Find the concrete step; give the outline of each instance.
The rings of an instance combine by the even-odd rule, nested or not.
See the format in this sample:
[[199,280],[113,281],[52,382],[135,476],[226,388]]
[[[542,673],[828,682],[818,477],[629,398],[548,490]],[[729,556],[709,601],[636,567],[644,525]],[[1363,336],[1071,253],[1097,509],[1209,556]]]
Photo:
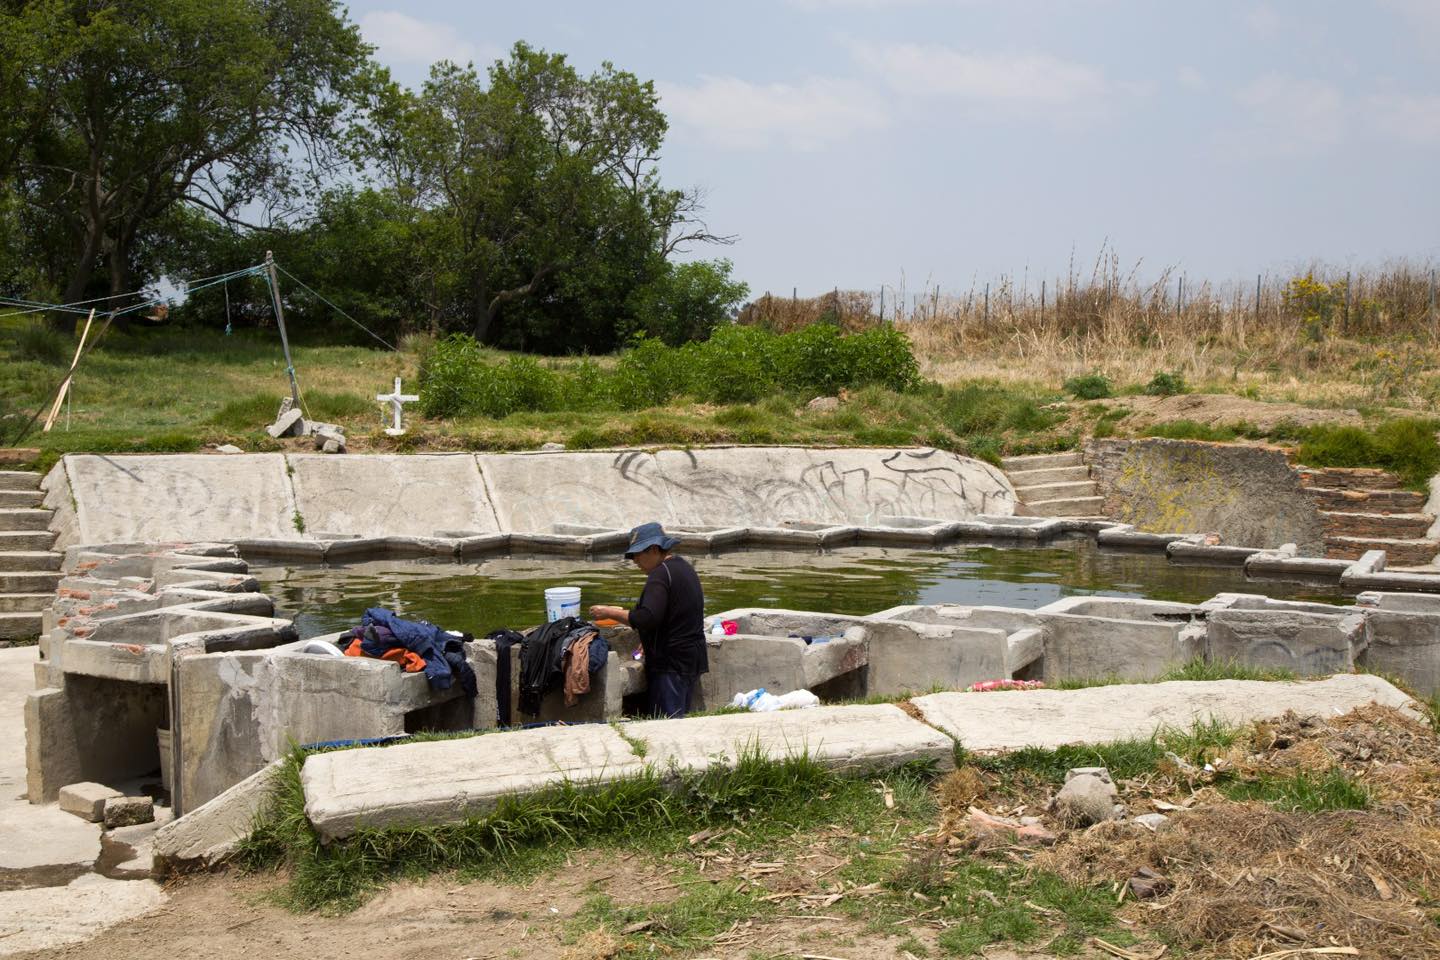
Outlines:
[[1031,486],[1016,486],[1016,494],[1022,502],[1031,503],[1050,500],[1097,496],[1094,481],[1084,480],[1082,481],[1046,484]]
[[1032,516],[1066,517],[1089,516],[1103,516],[1103,497],[1092,496],[1057,499],[1026,503],[1026,514]]
[[1002,458],[1001,467],[1005,472],[1083,466],[1083,457],[1078,451],[1069,453],[1030,455]]
[[54,593],[16,593],[12,594],[0,594],[0,613],[29,613],[40,612],[47,608],[54,599]]
[[32,531],[10,531],[0,530],[0,552],[29,551],[51,551],[56,535],[52,532],[46,530]]
[[1440,552],[1440,541],[1424,539],[1403,539],[1331,537],[1325,537],[1326,557],[1334,559],[1359,559],[1367,550],[1384,549],[1387,554],[1387,565],[1402,566],[1423,566],[1432,563]]
[[0,531],[42,531],[47,529],[53,512],[45,509],[27,508],[17,508],[13,509],[0,509]]
[[0,641],[29,640],[37,640],[42,630],[43,614],[38,612],[25,612],[21,613],[0,613]]
[[1421,513],[1389,513],[1329,512],[1321,511],[1320,515],[1325,524],[1325,531],[1328,536],[1356,538],[1375,538],[1405,540],[1425,538],[1435,521],[1433,515]]
[[32,471],[22,471],[0,470],[0,490],[39,490],[42,478],[42,474]]
[[1349,490],[1337,488],[1313,487],[1303,488],[1321,511],[1377,513],[1417,513],[1422,511],[1426,503],[1425,496],[1416,492],[1401,490]]
[[0,569],[0,594],[17,594],[43,592],[53,593],[64,575],[57,570],[23,570],[9,571]]
[[1373,468],[1313,468],[1301,466],[1298,470],[1304,486],[1338,489],[1363,490],[1399,490],[1403,485],[1399,477],[1384,470]]
[[0,509],[29,508],[39,508],[43,501],[43,493],[38,490],[24,490],[0,489]]
[[8,551],[0,553],[0,572],[45,571],[59,571],[63,558],[63,554],[46,551]]
[[1031,486],[1043,484],[1083,481],[1090,479],[1089,467],[1079,466],[1010,471],[1007,475],[1014,486]]

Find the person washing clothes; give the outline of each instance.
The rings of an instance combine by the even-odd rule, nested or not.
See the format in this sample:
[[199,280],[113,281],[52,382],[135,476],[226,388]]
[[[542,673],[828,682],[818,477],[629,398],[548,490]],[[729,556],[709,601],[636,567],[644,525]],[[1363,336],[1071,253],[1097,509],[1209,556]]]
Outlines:
[[703,592],[696,570],[684,559],[671,553],[679,539],[666,535],[660,523],[652,521],[633,528],[625,553],[647,576],[636,607],[628,611],[618,606],[596,605],[589,608],[592,619],[613,619],[630,625],[640,634],[651,707],[657,715],[668,718],[684,717],[688,711],[698,677],[708,671],[708,659],[703,624]]

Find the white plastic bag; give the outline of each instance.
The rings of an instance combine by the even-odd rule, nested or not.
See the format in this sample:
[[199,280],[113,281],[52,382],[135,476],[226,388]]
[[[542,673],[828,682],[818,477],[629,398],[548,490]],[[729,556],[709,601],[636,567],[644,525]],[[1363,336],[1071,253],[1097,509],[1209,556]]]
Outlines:
[[808,690],[800,689],[778,696],[770,694],[763,687],[746,693],[739,693],[732,699],[732,706],[742,707],[754,712],[771,712],[779,710],[808,708],[819,705],[819,698]]

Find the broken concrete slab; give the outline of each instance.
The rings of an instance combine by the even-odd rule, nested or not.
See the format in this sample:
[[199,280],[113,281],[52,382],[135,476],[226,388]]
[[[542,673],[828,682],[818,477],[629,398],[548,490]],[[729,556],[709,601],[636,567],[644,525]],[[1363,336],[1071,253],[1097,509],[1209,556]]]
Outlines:
[[887,769],[913,761],[932,761],[942,770],[953,767],[953,741],[939,731],[916,720],[891,704],[838,706],[752,714],[730,714],[674,720],[635,721],[623,725],[625,735],[646,744],[645,760],[662,772],[701,772],[716,764],[732,767],[739,756],[752,749],[771,761],[804,756],[833,769],[852,770]]
[[149,912],[163,904],[169,898],[159,885],[151,881],[114,880],[87,872],[63,887],[41,887],[0,892],[0,955],[53,948],[90,939],[107,928]]
[[80,782],[61,787],[58,797],[60,809],[87,821],[97,823],[103,821],[106,804],[110,800],[123,797],[121,792],[103,784],[91,782]]
[[241,841],[251,834],[256,819],[272,799],[284,763],[278,759],[197,808],[159,828],[153,840],[153,853],[161,873],[196,866],[208,866],[219,862],[233,853]]
[[306,813],[316,830],[327,839],[346,837],[363,828],[455,823],[484,812],[506,795],[524,794],[565,783],[602,784],[643,773],[644,765],[625,741],[608,725],[539,728],[459,739],[357,749],[309,756],[302,769]]
[[104,804],[102,819],[106,830],[112,830],[150,823],[155,820],[154,800],[147,796],[122,796],[107,799]]
[[305,425],[302,412],[297,409],[290,409],[280,413],[272,424],[265,427],[266,432],[273,438],[278,439],[285,436],[300,435],[304,432]]
[[1244,724],[1281,715],[1289,710],[1311,715],[1336,716],[1371,702],[1408,710],[1415,716],[1412,698],[1383,679],[1367,674],[1345,674],[1314,681],[1275,682],[1230,680],[1212,681],[1174,681],[1151,684],[1122,684],[1064,691],[1046,689],[1012,692],[934,694],[912,699],[926,721],[957,738],[966,749],[980,751],[1008,751],[1030,746],[1052,748],[1067,744],[1093,744],[1148,737],[1161,728],[1188,728],[1195,722],[1213,719],[1232,724]]

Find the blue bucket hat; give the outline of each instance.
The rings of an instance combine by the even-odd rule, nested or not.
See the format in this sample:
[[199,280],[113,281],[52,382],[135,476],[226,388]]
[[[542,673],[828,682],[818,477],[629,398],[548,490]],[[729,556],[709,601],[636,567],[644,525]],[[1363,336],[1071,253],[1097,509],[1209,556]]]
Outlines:
[[651,522],[637,526],[631,530],[628,545],[625,550],[624,557],[629,558],[653,546],[658,546],[665,551],[669,551],[680,542],[678,538],[669,536],[665,533],[661,524],[657,522]]

